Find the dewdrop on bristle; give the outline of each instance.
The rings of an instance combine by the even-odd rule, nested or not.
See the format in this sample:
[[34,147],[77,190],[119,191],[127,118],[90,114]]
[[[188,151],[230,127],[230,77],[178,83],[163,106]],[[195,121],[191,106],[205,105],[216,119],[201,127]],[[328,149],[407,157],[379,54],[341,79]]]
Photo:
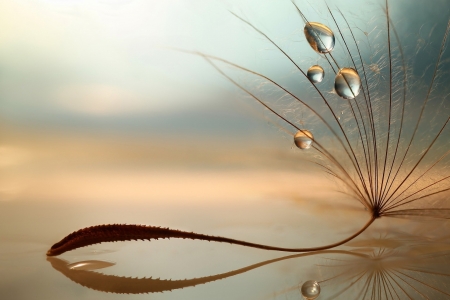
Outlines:
[[341,68],[335,78],[335,85],[334,87],[337,94],[341,97],[345,99],[352,99],[356,97],[359,93],[361,88],[361,80],[356,70],[352,68]]
[[313,300],[317,298],[320,294],[320,286],[318,282],[314,280],[311,280],[307,281],[302,285],[301,290],[302,296],[307,300]]
[[328,53],[332,51],[335,45],[335,37],[333,32],[328,27],[323,24],[315,22],[308,22],[304,28],[304,33],[306,38],[312,49],[319,53],[323,54],[324,53]]
[[307,72],[307,76],[310,81],[315,84],[316,83],[320,83],[324,78],[325,73],[322,67],[318,65],[314,65],[310,67]]
[[311,148],[312,143],[313,139],[313,136],[311,132],[307,130],[300,130],[295,134],[294,138],[294,142],[296,146],[300,149],[307,149]]

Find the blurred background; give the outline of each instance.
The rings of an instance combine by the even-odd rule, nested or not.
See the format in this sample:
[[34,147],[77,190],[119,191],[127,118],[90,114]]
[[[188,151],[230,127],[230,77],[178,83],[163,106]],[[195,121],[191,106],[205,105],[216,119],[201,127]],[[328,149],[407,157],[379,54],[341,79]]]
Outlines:
[[[48,299],[49,295],[90,299],[111,298],[68,283],[45,263],[45,250],[65,235],[79,228],[106,223],[143,223],[286,246],[309,246],[346,236],[367,220],[363,208],[336,191],[336,184],[312,165],[301,159],[292,137],[267,119],[268,115],[199,56],[180,52],[176,49],[197,51],[221,57],[267,75],[290,77],[292,67],[273,47],[229,12],[237,13],[277,39],[297,58],[307,65],[318,58],[303,37],[303,23],[289,1],[228,1],[34,0],[0,1],[0,253],[0,293],[12,299]],[[144,248],[141,259],[148,258],[149,246],[107,245],[106,250],[116,251],[121,247],[130,247],[109,259],[122,260],[122,269],[115,269],[117,273],[139,276],[192,277],[230,270],[230,260],[238,267],[276,255],[211,245],[198,249],[196,243],[171,241],[151,244],[159,259],[147,261],[147,268],[139,267],[139,261],[129,261],[131,254]],[[440,44],[448,17],[448,0],[438,0],[430,6],[416,1],[390,1],[393,20],[397,20],[400,34],[406,36],[405,46],[423,66],[435,61],[436,55],[428,50]],[[260,299],[279,289],[287,281],[295,283],[306,271],[292,268],[285,264],[268,277],[254,276],[243,282],[205,288],[189,295],[198,299],[230,299],[229,289],[238,285],[234,299]],[[384,4],[379,1],[364,3],[341,0],[329,4],[340,9],[364,32],[370,32],[365,19],[382,22]],[[310,20],[328,22],[324,3],[297,1]],[[211,262],[202,268],[197,265],[204,253],[209,253]],[[76,254],[76,258],[92,255],[100,247]],[[158,299],[183,297],[183,293],[158,295]],[[305,80],[296,83],[296,90],[309,89]],[[267,278],[273,283],[263,288]],[[27,291],[20,287],[28,281]],[[50,290],[41,287],[56,284]]]
[[[199,51],[220,57],[273,77],[289,78],[292,67],[286,59],[262,38],[230,13],[238,13],[275,38],[297,59],[309,66],[317,57],[302,36],[302,22],[290,2],[260,1],[137,1],[26,0],[20,1],[0,1],[0,200],[5,201],[22,199],[63,201],[78,198],[75,193],[86,193],[80,198],[88,199],[87,186],[103,186],[111,195],[100,192],[95,197],[108,198],[119,193],[113,189],[121,189],[120,198],[138,190],[150,198],[156,191],[144,186],[131,189],[126,185],[133,181],[116,179],[118,183],[110,184],[114,174],[120,177],[123,172],[159,172],[159,168],[180,169],[206,169],[210,166],[232,168],[293,168],[297,174],[299,166],[289,159],[299,154],[290,149],[293,144],[290,136],[267,122],[267,113],[248,98],[200,57],[171,49]],[[429,73],[436,56],[433,50],[440,44],[448,14],[441,13],[446,1],[440,0],[430,7],[418,1],[390,1],[391,14],[408,55],[414,53],[414,70],[424,70]],[[367,19],[376,25],[383,24],[382,4],[377,1],[361,4],[356,9],[350,1],[337,1],[331,5],[345,12],[358,31],[369,33]],[[324,3],[314,4],[305,1],[298,4],[311,19],[329,22]],[[296,91],[307,90],[309,83],[304,80],[294,82]]]

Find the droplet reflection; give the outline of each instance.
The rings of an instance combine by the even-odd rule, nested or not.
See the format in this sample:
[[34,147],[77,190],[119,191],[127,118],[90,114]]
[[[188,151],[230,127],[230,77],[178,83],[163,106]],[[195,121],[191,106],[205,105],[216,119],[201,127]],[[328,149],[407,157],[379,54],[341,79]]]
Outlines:
[[337,94],[341,97],[345,99],[352,99],[356,97],[359,93],[361,88],[361,80],[356,70],[352,68],[341,68],[335,78],[335,90]]
[[307,130],[300,130],[295,134],[294,139],[295,145],[300,149],[309,149],[311,146],[313,140],[313,136],[311,132]]
[[109,267],[114,265],[116,264],[112,262],[93,260],[86,260],[88,261],[83,261],[72,263],[67,265],[67,268],[73,270],[86,270],[84,271],[95,270]]
[[308,79],[313,83],[320,83],[324,78],[324,71],[322,67],[318,65],[313,65],[308,69],[307,74]]
[[302,285],[301,290],[302,295],[305,299],[310,300],[316,299],[320,294],[320,286],[318,282],[314,280],[311,280],[307,281]]
[[328,53],[332,51],[335,45],[335,38],[334,34],[331,29],[324,25],[320,23],[314,22],[308,22],[304,28],[304,33],[307,40],[310,45],[316,52],[323,53]]

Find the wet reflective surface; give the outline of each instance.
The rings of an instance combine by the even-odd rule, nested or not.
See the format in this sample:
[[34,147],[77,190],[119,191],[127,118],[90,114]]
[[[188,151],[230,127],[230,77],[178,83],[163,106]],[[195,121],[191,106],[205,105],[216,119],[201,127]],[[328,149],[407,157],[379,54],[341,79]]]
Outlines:
[[[218,177],[222,183],[241,177],[240,183],[242,196],[230,196],[212,201],[204,199],[213,196],[206,191],[203,197],[199,191],[197,197],[160,201],[156,199],[143,202],[139,199],[111,200],[110,196],[119,189],[94,202],[81,199],[75,202],[25,201],[2,202],[1,207],[2,264],[1,275],[2,280],[1,291],[11,299],[44,299],[55,295],[68,299],[114,299],[121,296],[110,294],[125,292],[133,294],[162,292],[152,296],[161,299],[176,299],[180,297],[206,299],[213,296],[217,299],[241,298],[256,299],[269,296],[286,285],[286,280],[295,286],[315,270],[308,254],[297,264],[289,260],[270,263],[264,261],[284,256],[282,253],[267,252],[228,245],[175,239],[146,242],[107,243],[83,248],[66,253],[59,257],[46,258],[45,253],[50,245],[72,231],[89,225],[108,223],[132,223],[160,225],[264,243],[291,246],[315,245],[330,236],[328,231],[333,230],[333,224],[323,220],[333,211],[334,204],[327,204],[320,201],[310,207],[312,213],[324,211],[321,218],[311,218],[300,203],[308,202],[306,193],[303,199],[289,199],[285,193],[289,190],[265,190],[260,188],[258,194],[245,196],[245,187],[267,185],[274,180],[284,182],[285,187],[304,181],[301,176],[283,172],[206,172],[200,172],[203,179],[190,187],[200,189],[206,180],[209,187],[217,192],[230,186],[207,182],[207,177]],[[72,267],[91,260],[113,262],[114,266],[93,271]],[[190,174],[145,174],[145,185],[155,180],[156,176],[167,176],[167,181],[189,179]],[[121,180],[123,184],[136,186],[136,179],[144,175],[128,173],[128,180]],[[353,224],[341,225],[336,237],[343,236],[353,229]],[[305,221],[310,226],[317,225],[317,233],[313,236],[303,230]],[[349,213],[355,215],[356,222],[365,222],[365,215],[359,217],[354,207]],[[103,187],[90,184],[90,192]],[[75,192],[76,189],[67,189],[68,197]],[[105,173],[106,178],[97,180],[116,180]],[[144,191],[148,199],[153,198],[150,191]],[[41,191],[49,198],[53,191]],[[148,278],[152,279],[133,280],[127,277]],[[135,299],[149,297],[145,295],[134,295]],[[164,197],[170,199],[170,191]],[[242,178],[257,178],[248,181]],[[345,218],[341,211],[341,222]],[[99,291],[111,292],[103,294]]]
[[[100,221],[114,220],[126,223],[137,220],[143,223],[161,224],[267,243],[293,246],[319,243],[324,240],[342,237],[355,229],[354,223],[364,222],[364,212],[346,208],[338,210],[331,204],[322,203],[321,207],[303,203],[302,209],[293,211],[298,204],[284,200],[238,200],[224,217],[230,203],[203,204],[195,209],[191,205],[179,203],[176,207],[169,204],[145,205],[137,203],[133,209],[121,203],[106,208],[94,204],[2,203],[2,292],[10,299],[43,299],[57,295],[66,299],[120,299],[122,293],[133,294],[135,299],[146,298],[150,292],[158,299],[176,299],[180,297],[191,299],[207,299],[213,296],[217,299],[244,298],[251,299],[277,299],[282,296],[291,299],[301,299],[299,284],[310,278],[317,278],[321,286],[320,299],[337,299],[341,290],[346,289],[342,299],[354,297],[364,290],[386,293],[402,293],[402,288],[413,297],[419,297],[414,288],[429,297],[443,300],[447,292],[450,245],[448,237],[448,223],[428,224],[401,221],[387,222],[382,221],[358,239],[339,249],[304,254],[288,255],[219,244],[181,240],[165,240],[149,242],[108,243],[96,245],[66,253],[60,257],[46,257],[45,252],[51,243],[74,228]],[[387,227],[415,228],[411,233],[386,231]],[[103,269],[92,270],[72,267],[87,262]],[[317,229],[313,237],[305,230],[303,221]],[[17,217],[19,213],[28,222],[13,220],[12,216]],[[101,218],[94,215],[101,212],[110,216]],[[329,221],[332,216],[340,226],[337,231],[335,221]],[[247,213],[253,216],[250,222],[246,217]],[[314,213],[317,218],[309,217],[310,213]],[[351,284],[361,276],[357,284]],[[86,211],[93,213],[87,217]]]

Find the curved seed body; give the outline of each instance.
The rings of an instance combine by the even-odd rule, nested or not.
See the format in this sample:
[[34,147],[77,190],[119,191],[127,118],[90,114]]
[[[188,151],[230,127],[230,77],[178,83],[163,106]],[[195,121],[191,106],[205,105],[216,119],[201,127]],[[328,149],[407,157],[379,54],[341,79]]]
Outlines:
[[258,244],[217,236],[212,236],[190,232],[152,226],[140,225],[117,224],[105,225],[101,225],[84,228],[70,234],[54,245],[47,251],[47,256],[56,256],[68,251],[94,244],[105,242],[127,241],[134,240],[147,240],[164,238],[178,238],[222,242],[262,249],[267,250],[283,251],[288,252],[305,252],[329,249],[343,244],[353,239],[365,230],[376,219],[372,217],[363,228],[351,236],[339,242],[329,245],[310,248],[286,248],[276,247]]

